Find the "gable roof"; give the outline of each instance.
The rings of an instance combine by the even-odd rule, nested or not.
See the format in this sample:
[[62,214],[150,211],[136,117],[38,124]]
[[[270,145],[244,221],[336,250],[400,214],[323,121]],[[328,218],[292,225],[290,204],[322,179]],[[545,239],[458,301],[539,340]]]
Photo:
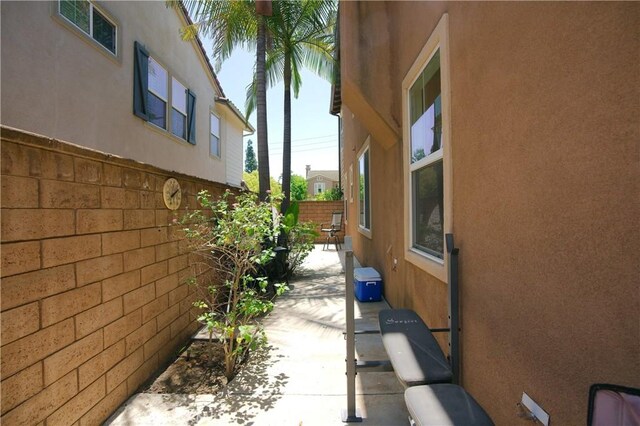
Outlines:
[[[196,48],[202,56],[202,58],[211,77],[214,82],[219,95],[216,99],[216,101],[230,109],[244,124],[247,131],[253,133],[255,130],[244,115],[239,110],[226,96],[214,70],[205,49],[199,36],[197,34],[194,39]],[[188,25],[193,25],[193,22],[182,0],[179,0],[179,8],[182,15]]]
[[308,173],[306,180],[308,180],[318,176],[322,176],[330,180],[334,181],[338,181],[339,179],[339,172],[336,170],[323,170],[311,171],[311,169]]

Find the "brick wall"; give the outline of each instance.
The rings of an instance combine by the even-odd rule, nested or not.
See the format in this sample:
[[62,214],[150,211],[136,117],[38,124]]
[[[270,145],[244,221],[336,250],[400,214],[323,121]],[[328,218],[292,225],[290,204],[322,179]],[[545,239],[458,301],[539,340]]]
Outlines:
[[299,204],[300,211],[299,216],[299,221],[312,222],[317,224],[317,230],[320,235],[315,242],[318,243],[325,243],[327,234],[320,232],[320,224],[330,225],[333,212],[342,211],[343,213],[343,218],[342,231],[337,235],[342,242],[344,238],[344,205],[343,201],[300,201]]
[[[192,309],[193,294],[182,279],[189,275],[188,255],[178,226],[171,226],[173,219],[180,216],[186,206],[195,207],[195,193],[204,188],[215,194],[223,193],[226,186],[178,174],[8,128],[2,126],[1,199],[1,276],[1,422],[8,425],[35,424],[45,421],[47,425],[69,424],[94,425],[103,421],[156,370],[164,364],[198,327]],[[177,178],[183,189],[182,205],[177,214],[165,208],[161,193],[164,180],[170,176]]]

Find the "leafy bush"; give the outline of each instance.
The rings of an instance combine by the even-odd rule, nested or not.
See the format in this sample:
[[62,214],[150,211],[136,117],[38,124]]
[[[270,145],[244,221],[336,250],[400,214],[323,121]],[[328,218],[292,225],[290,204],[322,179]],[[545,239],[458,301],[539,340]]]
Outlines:
[[291,187],[290,185],[291,199],[293,201],[301,201],[306,200],[307,196],[307,182],[305,178],[299,175],[293,174],[291,177]]
[[[259,175],[257,170],[254,170],[252,173],[243,172],[243,179],[249,190],[255,193],[259,193]],[[270,177],[270,183],[271,193],[273,197],[279,197],[282,193],[282,189],[280,183],[276,182],[278,181],[272,177]]]
[[[202,310],[197,320],[207,326],[210,344],[215,334],[223,343],[225,358],[225,375],[229,380],[234,376],[238,365],[248,353],[266,342],[266,336],[256,318],[273,310],[273,303],[260,295],[266,292],[267,278],[258,274],[261,266],[271,262],[274,257],[273,247],[280,230],[274,211],[274,201],[259,202],[254,193],[243,193],[232,202],[233,197],[228,190],[217,200],[213,200],[205,190],[198,194],[198,200],[203,209],[186,214],[183,221],[186,236],[192,250],[194,275],[190,280],[198,295],[198,301],[193,304]],[[286,289],[285,284],[275,284],[276,294],[282,294]]]
[[287,262],[287,278],[294,274],[296,269],[300,266],[305,259],[314,248],[314,240],[318,235],[315,224],[311,222],[299,222],[299,206],[296,201],[292,202],[283,219],[282,224],[286,238],[288,251]]
[[338,187],[334,187],[322,193],[319,194],[314,198],[318,201],[335,201],[342,200],[343,194],[342,190]]

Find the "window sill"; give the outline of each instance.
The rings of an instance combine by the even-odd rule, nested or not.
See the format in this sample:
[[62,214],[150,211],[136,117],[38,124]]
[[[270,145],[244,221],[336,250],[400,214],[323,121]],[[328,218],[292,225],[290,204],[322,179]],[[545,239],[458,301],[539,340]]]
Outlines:
[[422,253],[414,249],[410,248],[405,251],[405,260],[409,262],[445,283],[448,282],[446,264],[445,260],[436,258]]
[[359,233],[363,235],[369,239],[372,239],[372,234],[371,230],[358,225],[358,229]]
[[155,132],[166,137],[172,141],[181,145],[193,146],[195,147],[196,145],[190,143],[186,140],[175,135],[169,131],[154,124],[148,121],[144,121],[144,125]]

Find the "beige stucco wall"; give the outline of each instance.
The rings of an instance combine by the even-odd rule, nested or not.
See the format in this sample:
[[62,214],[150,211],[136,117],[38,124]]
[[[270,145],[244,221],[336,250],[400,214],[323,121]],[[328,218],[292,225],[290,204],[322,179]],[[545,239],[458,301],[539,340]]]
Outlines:
[[[186,23],[180,13],[166,7],[164,2],[113,2],[97,2],[118,25],[119,58],[111,57],[69,29],[52,16],[52,2],[1,2],[2,54],[1,62],[2,106],[2,124],[31,131],[157,166],[224,183],[231,179],[236,186],[240,183],[236,172],[227,173],[225,161],[239,161],[237,167],[242,167],[237,151],[242,151],[242,123],[236,119],[221,119],[221,134],[228,137],[222,140],[222,158],[209,156],[209,111],[213,110],[221,117],[227,115],[226,108],[213,102],[218,90],[193,42],[182,42],[177,31]],[[133,115],[133,41],[142,43],[153,57],[196,94],[196,146],[192,145],[144,121]]]
[[[404,245],[401,84],[404,77],[444,12],[449,14],[453,191],[453,233],[461,250],[460,261],[462,339],[462,383],[487,410],[498,425],[526,424],[514,408],[524,390],[550,413],[552,424],[585,424],[589,385],[600,381],[640,387],[640,293],[638,288],[640,239],[638,198],[640,177],[640,65],[638,61],[640,6],[636,3],[527,3],[341,2],[341,31],[345,168],[357,167],[355,155],[370,133],[371,137],[372,239],[357,232],[357,200],[349,204],[348,230],[356,254],[363,263],[377,268],[385,281],[385,295],[394,307],[414,307],[433,328],[447,325],[447,285],[402,259]],[[392,270],[393,257],[399,258],[398,269]]]

